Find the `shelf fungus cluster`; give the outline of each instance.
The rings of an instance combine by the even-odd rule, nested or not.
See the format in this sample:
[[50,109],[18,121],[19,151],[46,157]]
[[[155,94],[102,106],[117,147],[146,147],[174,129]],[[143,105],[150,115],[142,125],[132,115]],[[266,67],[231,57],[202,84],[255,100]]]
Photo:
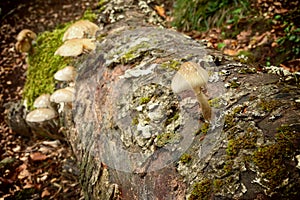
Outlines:
[[96,48],[95,41],[96,34],[99,29],[99,27],[95,24],[87,20],[80,20],[71,25],[64,34],[63,39],[64,44],[57,49],[54,55],[58,55],[66,57],[75,57],[93,50]]
[[202,88],[205,87],[208,81],[209,76],[207,71],[199,65],[197,63],[191,62],[187,62],[183,63],[178,71],[172,80],[171,86],[172,90],[176,93],[179,93],[185,90],[187,90],[191,89],[194,91],[202,110],[202,114],[205,120],[210,121],[212,113],[211,108],[208,102],[208,100],[204,93],[202,92]]
[[26,119],[27,122],[34,132],[40,135],[55,139],[63,139],[59,132],[59,122],[58,118],[59,114],[64,107],[66,105],[70,107],[74,98],[75,89],[70,85],[72,85],[76,75],[76,69],[72,66],[68,66],[60,70],[55,73],[54,78],[59,81],[67,82],[69,86],[57,90],[52,94],[43,94],[37,98],[34,102],[33,106],[35,109],[27,114]]

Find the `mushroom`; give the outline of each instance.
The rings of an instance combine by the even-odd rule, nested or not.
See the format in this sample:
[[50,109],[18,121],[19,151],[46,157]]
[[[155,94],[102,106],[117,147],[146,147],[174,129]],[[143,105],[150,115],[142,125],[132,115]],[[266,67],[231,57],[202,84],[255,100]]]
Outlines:
[[66,66],[66,67],[58,71],[54,74],[54,78],[57,80],[62,81],[72,81],[74,80],[76,75],[76,71],[74,67],[72,66]]
[[77,38],[94,38],[96,35],[96,33],[99,29],[99,27],[95,24],[87,20],[80,20],[71,25],[64,34],[63,38],[62,40],[64,41]]
[[39,108],[30,112],[26,117],[26,121],[31,122],[42,122],[50,120],[56,117],[57,115],[55,111],[53,109],[49,108]]
[[211,119],[211,108],[209,105],[207,97],[205,96],[201,90],[202,88],[203,87],[207,84],[209,76],[206,70],[196,63],[192,62],[186,62],[184,63],[183,63],[178,71],[175,75],[172,80],[171,86],[172,90],[176,93],[182,92],[182,91],[191,89],[195,92],[198,102],[199,102],[202,109],[202,113],[205,120],[210,121]]
[[33,51],[32,47],[32,43],[37,37],[36,33],[28,29],[23,29],[17,36],[17,41],[15,45],[17,51],[22,52],[31,52]]
[[74,97],[74,89],[69,87],[68,87],[61,89],[57,90],[50,96],[50,100],[51,102],[60,103],[69,103],[73,101]]
[[66,57],[71,56],[75,57],[78,56],[83,53],[93,50],[95,50],[96,46],[93,39],[71,39],[64,42],[64,44],[58,48],[54,54],[54,55],[58,55]]
[[50,94],[43,94],[41,95],[37,98],[35,100],[33,104],[33,107],[38,108],[49,108],[51,107],[50,103],[51,105],[50,98]]

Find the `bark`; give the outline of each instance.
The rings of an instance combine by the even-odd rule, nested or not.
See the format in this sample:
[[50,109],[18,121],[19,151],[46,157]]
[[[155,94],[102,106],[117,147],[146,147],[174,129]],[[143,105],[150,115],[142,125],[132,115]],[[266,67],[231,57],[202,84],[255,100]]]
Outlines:
[[[65,134],[77,157],[81,173],[80,178],[86,199],[243,199],[271,199],[286,198],[291,199],[299,197],[299,168],[297,168],[300,136],[299,131],[299,102],[300,90],[297,84],[297,75],[279,76],[235,62],[215,51],[173,30],[169,30],[150,25],[160,23],[159,17],[153,14],[153,10],[141,1],[110,1],[100,16],[98,22],[102,28],[96,50],[89,55],[82,58],[77,64],[78,72],[76,83],[76,95],[72,109],[65,108],[59,117],[64,121]],[[205,122],[195,95],[192,90],[176,94],[171,90],[171,81],[181,64],[187,61],[193,61],[205,68],[211,75],[205,91],[213,110],[211,123]]]
[[[299,195],[299,171],[296,167],[297,161],[294,156],[299,152],[299,103],[294,102],[299,95],[299,87],[284,81],[278,76],[253,69],[248,66],[230,61],[219,53],[172,30],[150,27],[149,22],[153,17],[149,17],[150,9],[128,0],[121,5],[111,0],[99,21],[103,25],[103,19],[122,19],[116,22],[104,25],[100,35],[106,35],[99,43],[96,51],[89,56],[80,64],[76,86],[76,98],[72,111],[74,123],[70,124],[71,120],[66,120],[68,127],[75,127],[67,132],[67,137],[72,145],[80,164],[82,185],[87,199],[225,199],[247,199],[262,198],[267,199],[283,197],[294,198]],[[194,61],[207,69],[211,76],[206,93],[211,101],[214,116],[210,124],[205,123],[193,92],[174,94],[169,87],[177,68],[185,61]],[[291,75],[290,83],[294,80]]]

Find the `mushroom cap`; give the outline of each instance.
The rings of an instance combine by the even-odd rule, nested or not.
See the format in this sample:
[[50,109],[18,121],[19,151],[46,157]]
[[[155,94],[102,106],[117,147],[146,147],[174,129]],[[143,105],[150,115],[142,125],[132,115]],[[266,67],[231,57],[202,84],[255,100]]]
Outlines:
[[39,108],[37,109],[36,109],[27,114],[26,119],[26,121],[31,122],[41,122],[49,120],[54,118],[58,115],[56,113],[53,109],[47,108]]
[[16,38],[18,41],[22,41],[25,40],[29,42],[31,42],[31,41],[36,39],[37,37],[36,33],[35,33],[32,31],[28,29],[25,29],[21,30],[18,34]]
[[29,52],[32,46],[31,43],[25,40],[23,41],[18,41],[15,45],[15,47],[17,51],[22,53],[27,52]]
[[175,75],[172,80],[171,87],[174,92],[177,93],[181,92],[185,90],[193,89],[202,87],[206,85],[208,81],[209,76],[206,70],[196,63],[192,62],[187,62],[183,63],[178,71]]
[[63,45],[58,48],[54,54],[54,55],[58,55],[66,57],[72,56],[74,57],[78,56],[84,52],[84,50],[89,50],[87,51],[94,50],[95,50],[96,46],[93,39],[71,39],[66,41],[65,41]]
[[64,34],[64,35],[62,40],[64,41],[77,38],[91,38],[96,36],[96,33],[99,29],[99,27],[95,24],[87,20],[80,20],[76,22],[69,27]]
[[66,66],[66,67],[62,69],[57,71],[54,75],[54,77],[56,80],[63,81],[73,81],[75,79],[76,73],[76,69],[72,66]]
[[73,92],[71,88],[65,88],[57,90],[50,96],[50,101],[52,102],[59,103],[63,103],[72,102],[74,98],[74,90]]
[[49,108],[51,103],[50,100],[50,94],[43,94],[41,95],[37,98],[35,100],[33,104],[33,107],[38,108]]

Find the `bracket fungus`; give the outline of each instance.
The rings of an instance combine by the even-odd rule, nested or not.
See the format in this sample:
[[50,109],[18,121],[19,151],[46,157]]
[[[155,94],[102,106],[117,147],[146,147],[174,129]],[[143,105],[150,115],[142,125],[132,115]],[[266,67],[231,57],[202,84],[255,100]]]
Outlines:
[[33,107],[36,108],[51,108],[50,95],[51,94],[43,94],[41,95],[37,98],[35,100],[33,104]]
[[81,39],[82,38],[95,38],[96,34],[96,33],[99,29],[99,27],[95,24],[87,20],[79,20],[70,26],[64,34],[63,38],[62,40],[64,41],[77,38]]
[[80,55],[83,53],[95,50],[96,46],[93,39],[72,39],[65,41],[63,45],[58,48],[54,54],[54,55],[58,55],[66,57],[75,57]]
[[172,80],[171,87],[172,89],[175,93],[179,93],[185,90],[187,90],[191,89],[194,91],[198,101],[200,104],[202,111],[203,116],[205,120],[210,121],[211,119],[211,108],[208,102],[207,98],[203,92],[201,91],[202,87],[205,87],[208,81],[209,76],[206,70],[196,63],[192,62],[187,62],[183,63],[178,71],[175,75]]
[[46,121],[51,120],[57,117],[57,113],[53,109],[49,108],[39,108],[30,112],[26,117],[26,121],[31,122],[42,122]]
[[17,51],[22,52],[32,52],[32,43],[37,37],[36,33],[28,29],[22,29],[24,30],[20,31],[16,38],[17,40],[16,44],[15,45]]
[[57,71],[54,75],[54,78],[59,81],[74,81],[74,80],[76,76],[76,69],[72,66],[66,66],[66,67],[62,69]]

